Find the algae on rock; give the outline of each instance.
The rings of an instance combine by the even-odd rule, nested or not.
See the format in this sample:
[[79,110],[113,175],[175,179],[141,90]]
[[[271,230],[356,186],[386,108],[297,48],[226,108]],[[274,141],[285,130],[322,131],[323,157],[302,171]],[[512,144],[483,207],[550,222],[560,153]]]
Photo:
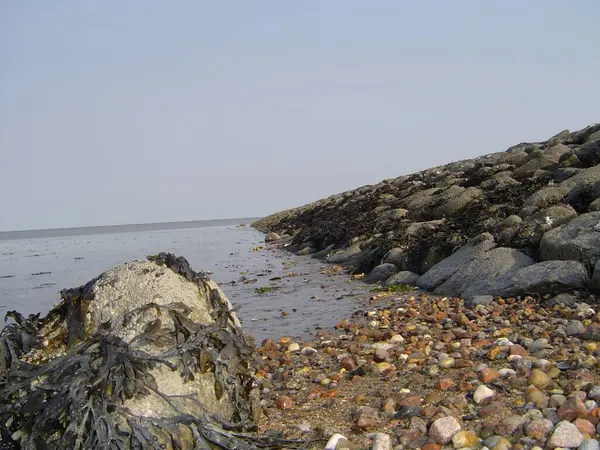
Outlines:
[[82,287],[61,291],[62,302],[43,318],[36,314],[26,318],[14,311],[6,315],[15,321],[7,325],[0,335],[0,423],[9,427],[2,430],[2,445],[26,449],[159,449],[232,448],[245,449],[295,447],[297,443],[255,433],[261,410],[252,368],[254,346],[244,334],[228,300],[215,283],[202,274],[194,272],[184,258],[162,253],[145,261],[137,261],[117,266]]

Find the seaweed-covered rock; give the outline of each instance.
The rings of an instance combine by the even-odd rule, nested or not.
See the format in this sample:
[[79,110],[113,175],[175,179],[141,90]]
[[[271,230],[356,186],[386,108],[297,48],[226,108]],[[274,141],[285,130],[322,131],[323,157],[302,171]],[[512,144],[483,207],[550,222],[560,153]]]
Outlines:
[[587,213],[575,218],[569,222],[545,233],[540,242],[540,249],[542,260],[577,260],[581,261],[591,270],[598,259],[600,259],[600,211]]
[[254,347],[244,334],[229,301],[214,282],[202,274],[194,272],[184,258],[165,253],[145,260],[117,266],[81,287],[61,291],[62,300],[46,317],[32,316],[26,318],[14,311],[6,315],[15,321],[6,326],[0,336],[0,424],[10,427],[3,430],[3,438],[11,434],[14,441],[2,443],[25,449],[159,449],[226,448],[255,449],[270,444],[277,449],[277,438],[253,435],[260,412],[251,363]]

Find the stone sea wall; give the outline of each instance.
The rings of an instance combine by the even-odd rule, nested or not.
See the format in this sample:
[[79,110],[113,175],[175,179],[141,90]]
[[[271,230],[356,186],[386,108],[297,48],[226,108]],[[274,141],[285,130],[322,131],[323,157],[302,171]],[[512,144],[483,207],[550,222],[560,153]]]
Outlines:
[[504,151],[445,165],[334,195],[311,204],[269,216],[254,223],[256,229],[268,233],[270,242],[283,237],[288,250],[343,265],[352,271],[366,273],[368,283],[409,284],[443,295],[459,295],[476,302],[479,296],[516,296],[530,294],[557,294],[568,291],[595,291],[600,289],[600,138],[600,123],[575,132],[564,131],[543,142],[521,143]]

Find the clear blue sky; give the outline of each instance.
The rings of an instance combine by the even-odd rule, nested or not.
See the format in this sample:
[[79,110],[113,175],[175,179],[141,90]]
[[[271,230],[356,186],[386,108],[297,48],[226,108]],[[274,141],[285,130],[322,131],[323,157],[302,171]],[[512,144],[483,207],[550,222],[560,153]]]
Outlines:
[[345,190],[460,159],[503,150],[517,142],[543,140],[565,128],[577,129],[600,120],[600,0],[410,1],[394,0],[234,1],[34,1],[2,1],[0,13],[0,230],[257,216],[296,206]]

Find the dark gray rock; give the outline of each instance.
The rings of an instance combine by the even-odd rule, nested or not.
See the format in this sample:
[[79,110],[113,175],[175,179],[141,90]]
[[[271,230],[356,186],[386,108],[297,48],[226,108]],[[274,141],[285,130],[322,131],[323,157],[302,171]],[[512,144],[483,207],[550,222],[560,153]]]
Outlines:
[[393,248],[387,252],[384,257],[382,263],[392,263],[397,267],[401,269],[405,268],[406,262],[406,256],[405,252],[403,248]]
[[575,260],[583,262],[590,272],[599,258],[600,260],[600,212],[590,212],[582,215],[559,227],[545,233],[540,242],[540,253],[542,260]]
[[562,305],[571,307],[576,305],[579,300],[576,296],[570,293],[565,292],[557,295],[545,301],[544,300],[544,304],[548,306]]
[[396,284],[397,285],[402,285],[400,284],[406,285],[415,286],[420,276],[414,272],[406,271],[401,271],[388,278],[384,283],[387,286]]
[[485,294],[497,296],[521,296],[531,294],[556,294],[567,291],[585,289],[589,283],[589,277],[586,267],[578,261],[544,261],[507,274],[496,279],[487,279],[473,285],[463,292],[463,296],[468,298],[476,295]]
[[600,259],[595,262],[593,270],[592,275],[590,286],[591,290],[596,293],[600,292]]
[[476,254],[472,260],[467,264],[461,267],[441,285],[434,290],[434,293],[444,295],[456,294],[460,295],[472,285],[482,280],[498,278],[510,272],[514,272],[521,268],[529,266],[535,263],[532,258],[514,249],[499,247],[483,253]]
[[359,244],[355,244],[345,249],[340,251],[339,251],[327,257],[327,261],[331,263],[338,264],[344,263],[358,256],[363,252]]
[[466,245],[462,247],[448,257],[431,267],[426,273],[421,276],[417,282],[417,286],[423,289],[430,290],[434,289],[443,283],[459,270],[470,263],[476,255],[483,253],[494,247],[494,237],[488,233],[483,233],[475,238]]
[[386,280],[390,277],[398,272],[398,268],[393,264],[389,263],[385,263],[375,267],[365,278],[365,283],[374,283],[381,282]]

